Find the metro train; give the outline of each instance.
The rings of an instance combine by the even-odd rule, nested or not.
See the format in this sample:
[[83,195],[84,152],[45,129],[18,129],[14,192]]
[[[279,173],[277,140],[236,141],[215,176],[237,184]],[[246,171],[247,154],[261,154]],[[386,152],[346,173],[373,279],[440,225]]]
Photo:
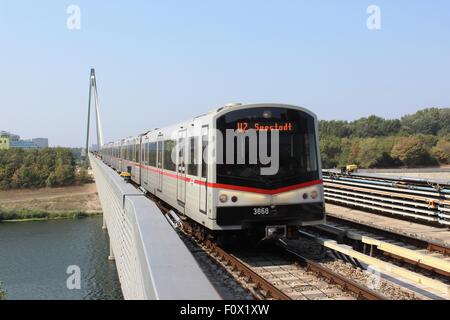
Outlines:
[[190,120],[161,129],[155,129],[140,135],[108,143],[98,151],[103,161],[118,172],[128,172],[133,182],[152,195],[170,205],[179,216],[213,233],[246,233],[259,235],[263,238],[274,236],[287,236],[291,231],[295,234],[299,226],[323,224],[325,220],[324,197],[318,136],[318,123],[316,115],[305,108],[279,104],[255,104],[249,105],[233,104],[224,106]]

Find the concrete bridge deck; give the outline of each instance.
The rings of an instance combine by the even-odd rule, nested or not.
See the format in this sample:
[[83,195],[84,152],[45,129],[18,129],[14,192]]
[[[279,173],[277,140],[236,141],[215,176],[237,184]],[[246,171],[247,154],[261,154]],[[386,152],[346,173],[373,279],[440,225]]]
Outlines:
[[139,190],[127,183],[114,171],[97,158],[91,154],[89,156],[104,214],[104,223],[110,237],[111,259],[115,259],[123,294],[125,299],[138,300],[153,299],[188,300],[220,299],[220,296],[201,269],[194,257],[162,214],[158,207]]

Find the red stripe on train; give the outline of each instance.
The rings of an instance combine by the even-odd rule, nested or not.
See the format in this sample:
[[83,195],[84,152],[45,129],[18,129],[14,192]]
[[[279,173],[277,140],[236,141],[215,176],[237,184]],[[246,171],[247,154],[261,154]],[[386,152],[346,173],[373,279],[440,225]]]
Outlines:
[[199,185],[207,185],[208,187],[239,191],[249,192],[262,194],[273,195],[304,188],[315,185],[319,185],[323,183],[323,180],[316,180],[310,181],[303,183],[294,185],[271,190],[263,189],[259,188],[247,187],[227,184],[213,183],[207,183],[199,180],[195,180],[187,177],[179,177],[175,174],[163,171],[164,170],[154,168],[147,166],[125,161],[126,162],[136,167],[140,167],[146,170],[161,174],[176,179],[180,179],[187,182],[193,182]]

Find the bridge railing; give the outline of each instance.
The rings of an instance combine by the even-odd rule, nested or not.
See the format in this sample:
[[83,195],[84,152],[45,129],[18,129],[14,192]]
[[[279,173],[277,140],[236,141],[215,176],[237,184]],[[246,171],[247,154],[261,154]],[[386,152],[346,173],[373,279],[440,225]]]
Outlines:
[[104,214],[104,219],[110,239],[111,258],[115,259],[124,299],[220,299],[219,295],[203,272],[191,253],[164,217],[157,206],[139,190],[127,183],[115,172],[95,156],[90,155],[90,161],[95,177],[97,187]]

